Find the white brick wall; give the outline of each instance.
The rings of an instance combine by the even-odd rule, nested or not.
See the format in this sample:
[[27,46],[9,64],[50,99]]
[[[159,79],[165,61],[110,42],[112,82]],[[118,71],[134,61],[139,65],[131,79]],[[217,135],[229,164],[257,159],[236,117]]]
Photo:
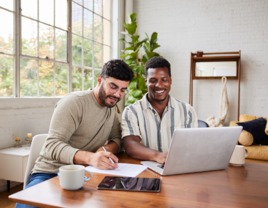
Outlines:
[[[152,32],[158,32],[158,43],[162,46],[156,50],[171,63],[173,81],[171,95],[182,101],[189,102],[189,82],[190,60],[190,52],[195,52],[200,49],[206,52],[237,51],[241,50],[242,58],[241,69],[240,114],[248,114],[268,117],[268,7],[268,0],[191,0],[187,1],[183,0],[134,0],[134,12],[137,13],[138,29],[140,37],[145,39],[145,32],[152,35]],[[219,106],[219,102],[222,85],[220,80],[200,80],[194,82],[194,94],[193,99],[195,108],[199,118],[204,120],[212,115],[218,116]],[[237,108],[237,81],[232,80],[228,80],[227,85],[228,96],[230,105],[225,124],[228,125],[231,120],[236,120]]]
[[15,144],[15,139],[19,136],[23,142],[28,133],[32,133],[34,135],[42,133],[47,133],[54,108],[59,98],[6,98],[6,99],[0,99],[0,149],[11,147]]
[[[28,133],[32,133],[34,135],[42,133],[47,133],[54,108],[55,105],[60,98],[2,98],[0,101],[0,149],[8,148],[14,145],[16,137],[20,137],[23,142]],[[6,190],[6,181],[0,179],[0,192]],[[19,183],[11,182],[11,187],[15,186]]]

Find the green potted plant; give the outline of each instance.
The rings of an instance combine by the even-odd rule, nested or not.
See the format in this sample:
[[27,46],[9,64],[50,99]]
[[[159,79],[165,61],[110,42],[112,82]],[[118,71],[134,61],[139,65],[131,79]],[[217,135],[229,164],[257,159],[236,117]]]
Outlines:
[[[132,13],[134,14],[128,15],[130,23],[124,23],[124,27],[126,31],[120,33],[130,37],[130,43],[123,38],[118,40],[125,42],[126,45],[129,45],[123,50],[124,54],[120,58],[125,58],[125,62],[131,67],[135,75],[128,87],[127,100],[125,106],[135,103],[137,100],[141,99],[143,95],[147,92],[147,87],[145,83],[145,71],[144,67],[146,62],[151,58],[157,56],[161,56],[157,53],[153,51],[160,46],[157,42],[158,33],[154,32],[150,38],[146,32],[146,38],[140,41],[139,38],[141,37],[137,33],[136,13]],[[143,47],[145,53],[142,55],[139,50]]]

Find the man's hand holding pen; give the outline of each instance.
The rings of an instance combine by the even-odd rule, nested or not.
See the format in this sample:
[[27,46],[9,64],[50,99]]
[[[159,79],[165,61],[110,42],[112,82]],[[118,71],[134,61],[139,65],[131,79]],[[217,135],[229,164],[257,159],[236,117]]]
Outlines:
[[118,168],[117,162],[118,164],[118,158],[111,152],[105,152],[101,146],[95,153],[81,150],[77,151],[74,157],[74,163],[77,164],[91,165],[99,169],[110,170]]
[[[92,159],[91,165],[97,168],[107,170],[111,169],[110,170],[118,168],[117,162],[118,164],[118,159],[113,153],[109,152],[101,151],[97,151],[99,152],[93,153],[95,154]],[[113,162],[110,161],[112,160]]]

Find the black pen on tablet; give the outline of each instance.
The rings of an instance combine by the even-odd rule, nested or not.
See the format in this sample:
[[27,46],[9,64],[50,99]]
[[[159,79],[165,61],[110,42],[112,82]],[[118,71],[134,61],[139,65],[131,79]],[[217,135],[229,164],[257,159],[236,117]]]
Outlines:
[[[109,156],[109,160],[114,164],[114,162]],[[105,148],[104,147],[103,145],[102,147],[105,152],[107,152]]]

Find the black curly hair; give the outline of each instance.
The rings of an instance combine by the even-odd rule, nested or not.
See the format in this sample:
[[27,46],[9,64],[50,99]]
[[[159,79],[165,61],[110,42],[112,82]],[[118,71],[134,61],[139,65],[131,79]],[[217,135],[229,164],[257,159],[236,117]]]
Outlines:
[[147,61],[145,65],[145,77],[147,77],[148,69],[151,68],[155,69],[156,68],[162,68],[167,67],[169,75],[170,77],[171,75],[171,66],[169,62],[165,59],[161,57],[153,57]]
[[114,59],[105,63],[101,71],[101,77],[105,78],[110,77],[112,77],[119,80],[132,82],[130,81],[134,78],[134,74],[132,70],[123,60],[119,59]]

